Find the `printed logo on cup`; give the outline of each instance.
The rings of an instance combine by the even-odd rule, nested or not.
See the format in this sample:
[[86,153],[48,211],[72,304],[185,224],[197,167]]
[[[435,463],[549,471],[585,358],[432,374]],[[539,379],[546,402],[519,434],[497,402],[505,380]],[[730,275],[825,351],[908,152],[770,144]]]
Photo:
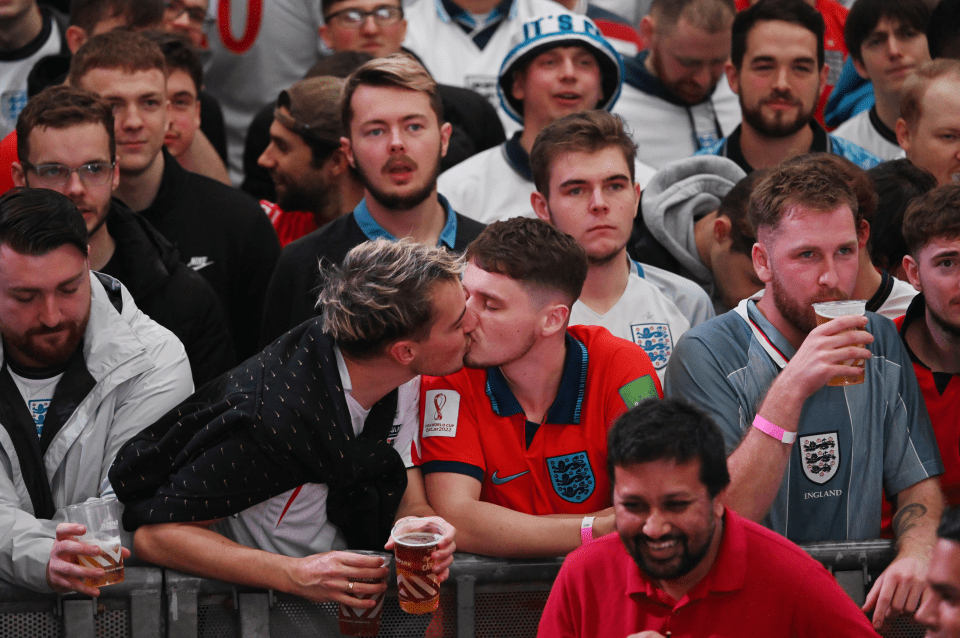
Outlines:
[[422,438],[433,437],[455,437],[458,423],[460,399],[459,393],[452,390],[431,390],[426,392],[424,408],[424,424]]

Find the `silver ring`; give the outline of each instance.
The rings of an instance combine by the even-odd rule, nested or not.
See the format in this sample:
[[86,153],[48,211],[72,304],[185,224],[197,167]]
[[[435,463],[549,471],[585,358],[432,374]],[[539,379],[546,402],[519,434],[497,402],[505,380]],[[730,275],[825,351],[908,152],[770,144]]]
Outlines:
[[349,582],[348,585],[349,589],[352,591],[354,587],[354,583],[353,582]]

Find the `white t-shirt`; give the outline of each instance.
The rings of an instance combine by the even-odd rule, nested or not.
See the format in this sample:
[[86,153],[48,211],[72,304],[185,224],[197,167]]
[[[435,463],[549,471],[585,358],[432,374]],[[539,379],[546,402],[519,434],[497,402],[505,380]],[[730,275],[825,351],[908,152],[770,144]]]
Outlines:
[[57,384],[63,376],[63,372],[47,378],[32,378],[21,376],[8,367],[11,377],[18,388],[35,423],[38,438],[41,436],[46,414],[53,397]]
[[[452,208],[457,212],[485,224],[517,217],[536,217],[529,198],[535,189],[534,182],[523,176],[511,164],[505,149],[509,141],[473,156],[442,173],[438,180],[438,191],[448,199]],[[651,167],[636,161],[635,168],[635,179],[643,189],[655,173]]]
[[635,343],[644,349],[654,366],[662,382],[668,359],[672,353],[676,342],[690,327],[690,323],[673,302],[652,283],[641,277],[632,264],[626,288],[618,301],[609,311],[602,315],[594,311],[581,301],[576,301],[571,310],[570,325],[591,325],[602,326],[616,336]]
[[901,158],[903,152],[900,146],[883,135],[872,120],[870,116],[871,110],[861,112],[840,125],[832,134],[854,143],[885,161]]
[[47,18],[51,27],[49,35],[42,43],[34,41],[24,47],[22,57],[0,60],[0,138],[5,137],[14,130],[19,113],[27,103],[27,78],[33,67],[41,58],[59,53],[61,46],[61,36],[58,25],[54,20]]
[[[278,495],[249,508],[216,524],[214,530],[243,545],[287,556],[301,557],[333,550],[347,549],[347,543],[339,529],[328,521],[326,514],[327,486],[323,484],[308,483]],[[419,376],[399,387],[397,412],[391,429],[390,442],[399,452],[406,468],[413,467],[412,446],[419,446],[419,433],[418,420],[420,380]],[[362,408],[352,396],[352,384],[339,347],[333,346],[354,432],[359,436],[369,410]]]

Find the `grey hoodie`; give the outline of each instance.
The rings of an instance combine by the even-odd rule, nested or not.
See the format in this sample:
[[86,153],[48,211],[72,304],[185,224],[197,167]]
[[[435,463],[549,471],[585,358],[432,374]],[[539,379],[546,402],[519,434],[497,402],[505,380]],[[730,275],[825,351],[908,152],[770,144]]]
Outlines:
[[649,232],[681,265],[680,274],[697,282],[714,298],[714,275],[703,263],[697,251],[694,232],[694,221],[718,209],[721,200],[746,174],[737,164],[726,158],[715,156],[695,156],[670,163],[657,173],[644,190],[641,207],[643,221]]

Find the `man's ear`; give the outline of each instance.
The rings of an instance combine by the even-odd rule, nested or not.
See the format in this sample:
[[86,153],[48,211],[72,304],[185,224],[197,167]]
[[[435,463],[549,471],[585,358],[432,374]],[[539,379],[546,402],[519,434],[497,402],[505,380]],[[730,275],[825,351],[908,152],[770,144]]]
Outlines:
[[80,47],[89,39],[87,32],[82,28],[75,25],[67,26],[65,33],[65,38],[68,48],[72,54],[75,54]]
[[903,257],[903,268],[909,282],[917,291],[922,292],[922,285],[919,277],[918,264],[912,256],[908,254]]
[[714,221],[712,231],[714,242],[718,244],[722,244],[729,241],[732,228],[732,224],[729,218],[725,215],[718,215]]
[[327,172],[330,177],[338,177],[348,170],[349,164],[342,147],[332,152],[324,162],[322,166]]
[[446,122],[440,126],[441,142],[441,157],[445,157],[447,153],[452,132],[452,124]]
[[545,307],[543,311],[543,319],[541,333],[542,337],[549,337],[564,329],[570,316],[570,308],[567,304],[560,302],[556,302]]
[[858,230],[858,246],[860,251],[864,250],[869,239],[870,233],[870,224],[865,220],[861,220]]
[[910,143],[910,131],[906,121],[902,118],[898,118],[895,126],[898,145],[909,155]]
[[865,80],[870,80],[869,74],[866,69],[862,62],[857,60],[856,58],[851,55],[850,58],[855,69],[859,76]]
[[416,357],[417,343],[410,340],[401,340],[393,343],[388,347],[387,352],[389,356],[401,365],[406,366],[410,364]]
[[531,204],[533,209],[538,218],[548,223],[553,224],[549,209],[547,198],[541,193],[535,190],[530,194]]
[[20,162],[15,161],[11,165],[11,173],[14,186],[21,187],[27,185],[25,176],[25,172]]
[[769,257],[765,245],[758,240],[752,247],[752,257],[754,268],[758,277],[762,282],[766,283],[772,280],[772,273],[769,262]]
[[651,49],[652,42],[656,34],[656,20],[654,16],[649,14],[642,18],[639,24],[639,30],[641,38],[648,49]]
[[724,71],[727,77],[729,86],[734,93],[738,95],[740,91],[739,82],[739,75],[737,69],[729,59],[725,64]]
[[329,29],[328,25],[324,24],[319,26],[318,31],[319,36],[327,48],[333,50],[331,42],[329,38]]
[[351,167],[356,168],[355,160],[352,151],[351,143],[348,137],[341,137],[340,140],[341,146],[341,150],[346,158],[347,161]]

